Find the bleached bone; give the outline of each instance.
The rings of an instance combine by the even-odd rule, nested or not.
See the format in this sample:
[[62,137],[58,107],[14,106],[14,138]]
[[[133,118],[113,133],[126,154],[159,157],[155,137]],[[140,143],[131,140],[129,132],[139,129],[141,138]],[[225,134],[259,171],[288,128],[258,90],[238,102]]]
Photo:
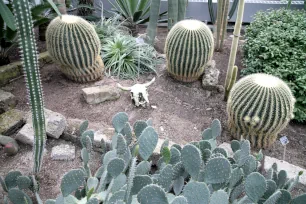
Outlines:
[[131,98],[134,102],[136,106],[138,106],[140,105],[144,107],[148,104],[149,104],[149,100],[148,97],[149,95],[147,91],[147,87],[151,85],[155,80],[155,76],[151,81],[143,84],[136,84],[130,87],[124,87],[118,83],[117,86],[123,90],[132,92],[131,93]]

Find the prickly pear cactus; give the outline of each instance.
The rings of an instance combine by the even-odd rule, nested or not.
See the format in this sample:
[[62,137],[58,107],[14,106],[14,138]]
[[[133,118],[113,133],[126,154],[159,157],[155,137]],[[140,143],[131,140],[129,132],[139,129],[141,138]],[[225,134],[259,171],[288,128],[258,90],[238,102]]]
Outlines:
[[165,45],[165,50],[167,62],[167,69],[170,74],[176,79],[180,81],[187,82],[192,82],[197,80],[204,72],[204,68],[207,63],[212,57],[214,46],[214,42],[212,33],[208,26],[200,21],[196,20],[183,20],[174,25],[168,34]]
[[230,93],[227,105],[228,122],[231,133],[236,139],[241,139],[241,135],[245,139],[251,140],[252,146],[260,148],[268,148],[274,143],[278,136],[278,133],[285,128],[288,123],[293,117],[293,112],[295,100],[289,87],[280,79],[271,75],[263,74],[252,74],[241,79],[234,85]]
[[55,61],[61,63],[60,70],[69,78],[78,82],[84,82],[93,81],[101,78],[104,69],[104,65],[100,55],[100,42],[97,34],[92,25],[80,17],[71,15],[62,15],[52,20],[47,29],[46,34],[46,39],[47,49],[50,55]]

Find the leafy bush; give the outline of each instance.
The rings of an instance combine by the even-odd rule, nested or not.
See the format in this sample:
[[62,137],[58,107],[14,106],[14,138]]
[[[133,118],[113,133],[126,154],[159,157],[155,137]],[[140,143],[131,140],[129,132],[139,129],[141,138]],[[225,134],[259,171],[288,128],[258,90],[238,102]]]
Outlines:
[[274,75],[282,79],[288,84],[297,100],[294,112],[294,119],[300,122],[306,122],[306,23],[305,25],[306,15],[305,11],[297,11],[282,9],[278,10],[272,10],[268,12],[259,12],[255,15],[254,20],[247,28],[246,33],[246,42],[243,47],[244,53],[244,62],[246,66],[246,69],[242,70],[242,74],[262,73],[266,73]]

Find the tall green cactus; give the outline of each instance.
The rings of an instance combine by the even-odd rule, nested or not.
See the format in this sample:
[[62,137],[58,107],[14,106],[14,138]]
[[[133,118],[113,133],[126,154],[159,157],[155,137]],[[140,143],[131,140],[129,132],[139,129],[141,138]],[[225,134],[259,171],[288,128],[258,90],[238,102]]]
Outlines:
[[87,82],[99,79],[103,75],[104,65],[100,55],[100,51],[101,47],[99,38],[93,26],[85,20],[80,17],[71,15],[63,15],[52,20],[47,29],[46,34],[46,39],[47,49],[51,57],[57,62],[61,64],[60,70],[69,78],[78,82]]
[[40,76],[40,72],[38,64],[38,55],[34,33],[33,28],[32,17],[30,12],[30,8],[28,0],[14,0],[13,5],[15,17],[16,24],[18,29],[19,43],[20,48],[21,52],[21,56],[23,60],[23,65],[27,87],[31,108],[34,133],[35,137],[34,142],[34,163],[33,172],[38,173],[41,167],[43,156],[46,140],[46,132],[44,110],[43,96],[41,83]]
[[160,6],[160,4],[161,0],[156,0],[151,2],[150,11],[150,16],[149,23],[147,29],[148,39],[148,43],[153,45],[155,40],[156,34],[157,24],[159,16]]
[[228,18],[229,0],[218,0],[217,19],[217,23],[216,42],[216,51],[222,51],[224,38],[226,34],[227,28]]
[[187,3],[188,3],[188,0],[168,0],[168,30],[172,30],[170,29],[178,22],[185,19]]
[[231,49],[228,66],[226,78],[225,83],[225,91],[224,100],[226,101],[232,87],[233,83],[235,83],[238,70],[238,68],[234,66],[235,64],[236,56],[240,34],[241,26],[243,18],[244,8],[244,0],[240,0],[239,3],[238,8],[237,19],[236,21],[233,35],[234,35],[232,43]]
[[230,93],[227,105],[228,123],[231,133],[235,138],[240,139],[241,136],[251,141],[252,145],[261,148],[267,148],[273,144],[277,138],[278,133],[285,128],[288,123],[293,117],[293,111],[295,100],[289,87],[280,79],[271,75],[263,74],[253,74],[239,80],[233,87]]
[[213,53],[214,42],[212,33],[208,26],[202,22],[197,20],[184,20],[179,22],[172,28],[168,34],[165,45],[165,50],[167,62],[167,70],[175,79],[186,82],[191,82],[195,81],[203,74],[205,66],[209,60],[211,60]]

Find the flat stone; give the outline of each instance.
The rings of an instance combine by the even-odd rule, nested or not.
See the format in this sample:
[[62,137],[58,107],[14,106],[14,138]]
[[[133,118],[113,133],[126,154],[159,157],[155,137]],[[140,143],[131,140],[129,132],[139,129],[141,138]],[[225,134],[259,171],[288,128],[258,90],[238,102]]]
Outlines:
[[[43,109],[45,110],[45,116],[47,127],[46,126],[47,136],[57,139],[62,135],[67,125],[67,123],[66,118],[61,114],[47,109]],[[32,119],[31,112],[29,112],[29,116],[27,122],[30,124],[32,124]]]
[[17,103],[17,100],[14,95],[9,92],[4,91],[0,89],[0,113],[4,113],[4,112],[9,110],[15,107]]
[[[304,174],[300,176],[299,183],[303,185],[306,185],[306,173],[305,175],[306,170],[302,168],[284,161],[272,157],[266,156],[265,155],[264,168],[266,172],[272,167],[272,166],[275,162],[277,164],[279,172],[281,170],[285,170],[289,179],[294,178],[295,178],[301,170],[302,172],[303,170]],[[225,142],[218,146],[223,148],[227,151],[229,156],[232,157],[234,154],[229,143],[227,143]]]
[[22,143],[31,145],[32,146],[33,146],[34,138],[34,133],[33,129],[32,124],[28,123],[24,125],[21,130],[17,133],[16,137],[16,141],[17,140]]
[[51,156],[52,160],[74,160],[75,158],[75,146],[70,145],[66,144],[61,144],[61,145],[53,147],[51,152]]
[[84,98],[88,104],[96,104],[101,103],[105,101],[113,100],[117,100],[120,96],[119,88],[118,90],[117,87],[115,87],[106,85],[104,86],[99,86],[86,88],[82,89]]
[[18,130],[25,122],[25,116],[24,112],[21,111],[16,109],[12,109],[0,115],[0,134],[6,135],[8,136],[13,134],[18,131]]

